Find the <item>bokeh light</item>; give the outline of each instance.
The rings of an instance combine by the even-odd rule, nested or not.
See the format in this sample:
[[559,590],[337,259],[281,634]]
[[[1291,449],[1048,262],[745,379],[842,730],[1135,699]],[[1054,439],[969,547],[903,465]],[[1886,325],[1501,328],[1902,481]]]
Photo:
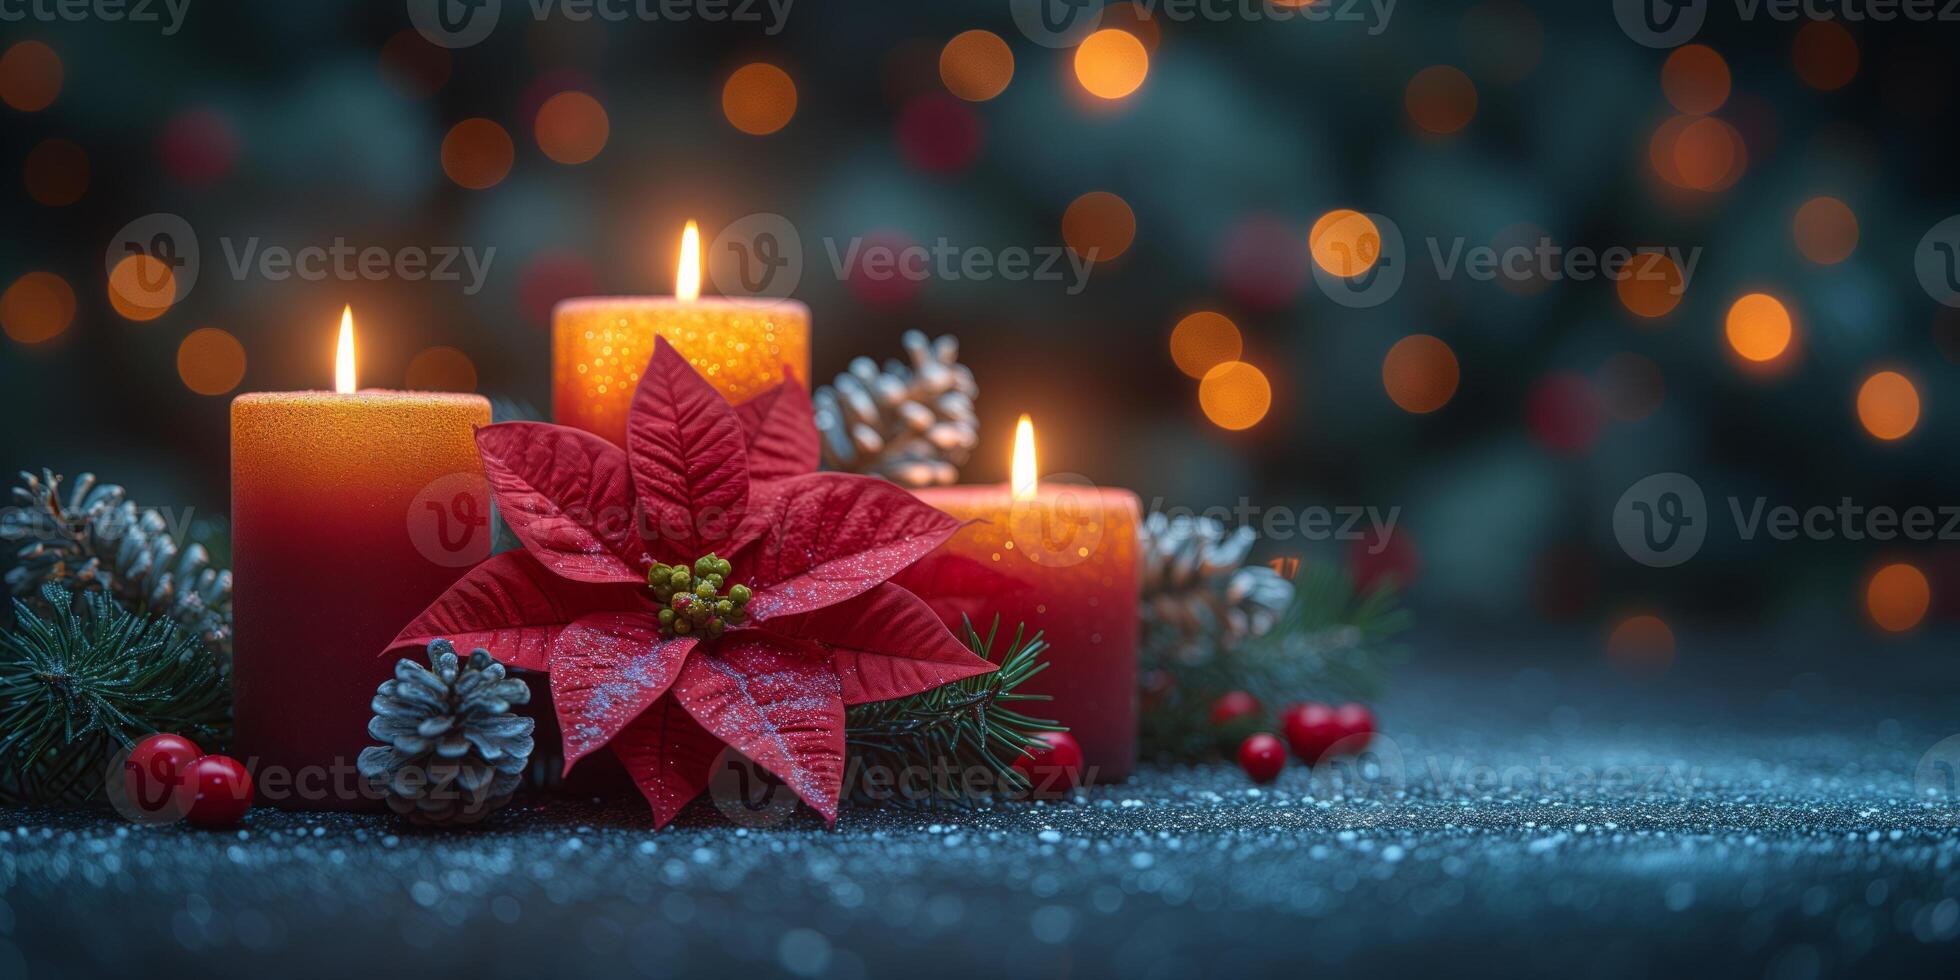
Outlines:
[[476,390],[478,377],[475,364],[465,353],[453,347],[435,345],[420,352],[410,360],[405,377],[405,388],[412,390],[471,392]]
[[245,348],[233,335],[221,329],[206,327],[192,331],[180,344],[177,357],[179,375],[186,387],[197,394],[211,396],[226,394],[236,388],[244,377],[247,362]]
[[1887,441],[1900,439],[1912,432],[1919,421],[1921,406],[1917,388],[1910,379],[1895,371],[1886,370],[1873,373],[1862,384],[1856,397],[1856,410],[1861,423],[1872,436]]
[[970,101],[985,101],[996,97],[1007,88],[1014,74],[1015,63],[1012,51],[1004,40],[994,33],[984,30],[970,30],[953,37],[941,50],[939,61],[940,76],[947,90],[957,97]]
[[1310,253],[1315,264],[1330,274],[1350,279],[1363,274],[1378,260],[1380,251],[1380,231],[1369,216],[1350,209],[1337,209],[1323,214],[1312,227],[1308,236]]
[[1104,261],[1116,258],[1128,250],[1134,239],[1136,229],[1134,213],[1128,203],[1118,195],[1103,191],[1091,191],[1080,196],[1067,207],[1062,220],[1063,237],[1069,248],[1078,255],[1093,256],[1094,261]]
[[153,319],[168,311],[176,300],[176,287],[174,274],[169,264],[146,253],[133,253],[119,260],[111,271],[108,282],[108,297],[114,310],[126,319],[139,322]]
[[541,151],[553,161],[564,164],[582,164],[596,157],[606,145],[610,133],[609,119],[605,109],[596,98],[582,91],[564,91],[553,95],[544,101],[535,117],[534,134]]
[[12,45],[0,54],[0,100],[14,109],[25,112],[37,112],[51,105],[62,89],[64,74],[62,62],[52,48],[40,41],[23,41]]
[[23,177],[29,197],[44,206],[59,207],[73,204],[84,196],[90,182],[90,161],[88,155],[78,144],[66,139],[50,138],[40,142],[28,153],[23,166]]
[[1662,88],[1669,103],[1682,113],[1704,115],[1714,112],[1727,101],[1731,87],[1731,76],[1726,61],[1713,49],[1701,44],[1687,44],[1675,50],[1664,63],[1661,76]]
[[1602,425],[1602,415],[1599,396],[1590,380],[1573,372],[1556,372],[1546,376],[1533,386],[1527,398],[1526,409],[1527,428],[1541,444],[1556,454],[1573,455],[1589,449],[1597,438]]
[[1210,421],[1221,428],[1235,431],[1250,428],[1265,417],[1271,407],[1272,393],[1270,383],[1263,372],[1249,363],[1234,360],[1219,364],[1206,373],[1199,386],[1199,399],[1202,410]]
[[165,171],[174,181],[194,186],[212,183],[229,173],[239,155],[239,139],[229,118],[215,108],[199,107],[183,111],[166,123],[159,138],[159,155]]
[[1433,412],[1447,404],[1456,391],[1459,381],[1459,364],[1452,350],[1444,341],[1431,335],[1417,334],[1403,338],[1391,347],[1384,359],[1382,369],[1383,385],[1390,399],[1405,411],[1416,414]]
[[1659,617],[1651,614],[1636,614],[1621,619],[1610,633],[1607,643],[1608,658],[1615,667],[1632,674],[1647,675],[1663,673],[1671,666],[1676,655],[1676,639],[1670,626]]
[[1601,395],[1606,410],[1613,418],[1626,422],[1636,422],[1646,418],[1659,408],[1665,397],[1665,379],[1658,364],[1643,355],[1631,352],[1620,352],[1608,357],[1601,370]]
[[1858,72],[1860,61],[1859,46],[1847,28],[1835,20],[1810,20],[1798,31],[1793,46],[1792,55],[1796,73],[1805,84],[1820,91],[1833,91],[1849,83]]
[[514,160],[514,145],[507,131],[494,121],[482,117],[462,120],[450,129],[442,144],[441,159],[444,171],[457,185],[470,189],[483,189],[496,185],[508,175]]
[[777,132],[789,123],[796,113],[798,98],[796,84],[783,69],[771,64],[758,62],[745,65],[733,73],[725,84],[722,93],[723,112],[729,123],[742,132],[760,136]]
[[1790,347],[1794,331],[1792,318],[1782,302],[1768,293],[1745,294],[1733,303],[1726,317],[1725,335],[1732,350],[1748,362],[1768,363],[1782,356]]
[[1822,265],[1836,264],[1849,257],[1855,249],[1859,238],[1859,227],[1856,215],[1848,205],[1835,197],[1819,196],[1806,201],[1797,211],[1792,223],[1792,234],[1798,250],[1810,261]]
[[1075,51],[1074,66],[1076,77],[1085,90],[1096,97],[1108,100],[1121,99],[1135,92],[1145,81],[1149,68],[1149,54],[1140,40],[1126,31],[1114,28],[1102,28],[1085,37]]
[[1237,325],[1226,316],[1212,311],[1199,311],[1184,317],[1173,329],[1170,341],[1172,359],[1180,371],[1190,377],[1203,379],[1212,368],[1224,363],[1238,360],[1243,351],[1243,339]]
[[914,165],[927,172],[943,174],[956,173],[968,167],[978,155],[983,139],[980,119],[971,106],[944,92],[929,92],[910,101],[901,112],[897,124],[897,138],[904,155]]
[[1692,190],[1719,191],[1733,185],[1746,167],[1747,155],[1745,145],[1739,132],[1729,123],[1713,117],[1693,118],[1681,128],[1673,146],[1673,164],[1681,186]]
[[10,339],[23,344],[39,344],[60,335],[72,324],[76,311],[76,296],[68,283],[58,275],[43,271],[28,272],[16,280],[0,296],[0,327]]
[[1911,563],[1899,562],[1880,567],[1868,580],[1865,591],[1865,607],[1873,622],[1887,632],[1901,632],[1912,629],[1924,619],[1931,602],[1930,584],[1922,571]]
[[1685,286],[1683,275],[1677,264],[1663,252],[1638,252],[1622,268],[1616,286],[1618,296],[1625,308],[1639,317],[1652,319],[1662,317],[1673,311],[1682,300]]
[[1479,101],[1475,83],[1463,72],[1452,66],[1436,65],[1421,70],[1409,82],[1405,91],[1405,107],[1411,120],[1424,131],[1439,135],[1454,134],[1465,127],[1474,119]]

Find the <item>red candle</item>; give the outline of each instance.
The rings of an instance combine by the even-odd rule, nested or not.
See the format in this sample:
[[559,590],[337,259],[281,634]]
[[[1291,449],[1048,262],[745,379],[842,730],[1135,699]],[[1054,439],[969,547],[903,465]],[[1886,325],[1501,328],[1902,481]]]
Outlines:
[[1085,780],[1127,778],[1135,765],[1137,749],[1137,668],[1139,581],[1136,535],[1141,509],[1138,496],[1126,490],[1037,482],[1031,422],[1024,415],[1017,429],[1012,482],[1007,485],[934,488],[915,491],[920,498],[955,516],[974,521],[918,566],[909,579],[956,629],[964,613],[983,634],[997,614],[1004,632],[1023,622],[1030,633],[1040,629],[1052,646],[1047,667],[1022,689],[1052,696],[1054,701],[1024,709],[1066,723],[1083,750]]
[[491,421],[489,402],[477,395],[355,390],[351,314],[343,315],[335,390],[240,395],[232,404],[235,752],[253,769],[262,801],[301,809],[346,809],[365,805],[352,766],[361,749],[373,742],[366,731],[374,689],[393,673],[393,661],[377,655],[405,624],[490,551],[489,498],[474,440],[474,429]]

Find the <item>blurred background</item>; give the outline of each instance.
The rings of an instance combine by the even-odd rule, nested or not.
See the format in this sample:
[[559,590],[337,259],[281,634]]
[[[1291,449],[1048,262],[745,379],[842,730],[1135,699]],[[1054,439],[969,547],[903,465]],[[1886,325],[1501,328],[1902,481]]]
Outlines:
[[[99,473],[148,505],[227,509],[228,400],[241,391],[327,387],[340,308],[355,310],[364,386],[464,389],[548,408],[550,305],[570,295],[670,293],[680,228],[694,218],[708,236],[756,212],[783,215],[800,236],[818,383],[860,356],[895,357],[905,329],[954,334],[981,387],[982,442],[966,482],[1005,480],[1013,419],[1033,415],[1045,467],[1131,488],[1156,507],[1363,508],[1396,522],[1386,539],[1265,541],[1261,555],[1342,560],[1362,579],[1395,574],[1430,633],[1572,631],[1595,656],[1673,657],[1677,632],[1738,631],[1765,641],[1907,636],[1960,615],[1960,553],[1941,514],[1921,540],[1745,539],[1730,507],[1960,507],[1959,419],[1944,402],[1960,353],[1960,300],[1915,258],[1956,255],[1951,144],[1957,24],[1742,19],[1735,4],[1684,4],[1692,36],[1658,39],[1610,0],[1279,4],[1092,1],[1073,36],[1047,33],[1020,2],[599,5],[623,17],[579,16],[584,4],[491,0],[497,23],[475,44],[416,29],[416,3],[203,4],[151,8],[157,22],[36,17],[6,24],[0,45],[1,213],[0,464]],[[1706,494],[1706,541],[1690,562],[1660,568],[1632,559],[1615,534],[1615,507],[1644,476],[1684,473]],[[250,248],[335,245],[472,252],[488,267],[447,282],[389,276],[275,277],[231,266]],[[146,294],[139,268],[110,272],[127,226],[155,213],[180,217],[200,242],[196,281]],[[944,244],[958,256],[1026,252],[1053,275],[878,275],[848,260],[869,247]],[[1597,258],[1635,247],[1667,250],[1617,277],[1598,273]],[[1471,271],[1480,251],[1524,257],[1485,275]]]

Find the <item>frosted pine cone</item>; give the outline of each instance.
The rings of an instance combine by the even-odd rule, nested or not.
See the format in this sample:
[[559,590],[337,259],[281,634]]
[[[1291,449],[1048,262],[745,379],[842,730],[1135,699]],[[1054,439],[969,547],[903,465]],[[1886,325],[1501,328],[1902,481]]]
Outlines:
[[813,397],[816,423],[822,434],[824,464],[832,469],[878,476],[907,487],[954,484],[979,439],[975,402],[979,390],[970,370],[958,362],[958,341],[947,335],[930,342],[922,332],[913,329],[901,337],[911,364],[890,360],[881,369],[869,357],[859,357],[830,385],[818,388]]
[[368,727],[369,734],[387,744],[364,749],[356,763],[361,775],[382,791],[389,808],[420,825],[443,826],[476,823],[508,802],[520,783],[533,746],[534,720],[510,714],[511,706],[529,701],[529,687],[521,680],[506,677],[505,667],[480,648],[464,664],[448,639],[437,639],[428,646],[430,669],[407,659],[398,660],[394,679],[382,683],[372,704],[375,715]]
[[1143,566],[1141,612],[1149,637],[1171,645],[1171,655],[1181,660],[1203,659],[1216,650],[1230,650],[1243,640],[1270,631],[1293,600],[1294,584],[1269,567],[1243,564],[1257,536],[1251,527],[1241,527],[1228,533],[1219,521],[1199,516],[1170,517],[1153,511],[1138,532]]

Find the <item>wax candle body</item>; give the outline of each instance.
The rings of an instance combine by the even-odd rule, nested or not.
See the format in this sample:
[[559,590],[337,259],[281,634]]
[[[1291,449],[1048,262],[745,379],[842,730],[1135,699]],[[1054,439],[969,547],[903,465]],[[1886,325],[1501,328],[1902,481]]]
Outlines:
[[553,312],[553,397],[555,422],[590,431],[623,446],[627,413],[642,372],[652,355],[656,338],[665,337],[717,390],[737,404],[780,382],[786,366],[807,389],[810,366],[810,313],[802,303],[783,299],[711,298],[683,301],[668,297],[597,297],[565,300]]
[[1136,538],[1141,502],[1127,490],[1043,484],[1031,499],[1016,501],[1006,486],[963,486],[917,490],[918,497],[954,516],[974,521],[900,580],[920,591],[956,630],[964,613],[983,633],[997,614],[1004,632],[1021,623],[1044,632],[1052,646],[1048,668],[1025,685],[1023,691],[1052,695],[1054,701],[1026,706],[1031,714],[1051,717],[1069,726],[1097,780],[1126,778],[1134,767],[1137,750],[1137,668],[1139,577]]
[[474,428],[490,423],[489,404],[479,396],[368,391],[355,393],[302,392],[242,395],[232,403],[236,750],[253,770],[264,802],[301,809],[348,809],[368,806],[354,791],[353,764],[361,749],[375,742],[365,732],[375,688],[393,673],[394,660],[379,655],[400,629],[490,550],[489,498],[474,440]]

